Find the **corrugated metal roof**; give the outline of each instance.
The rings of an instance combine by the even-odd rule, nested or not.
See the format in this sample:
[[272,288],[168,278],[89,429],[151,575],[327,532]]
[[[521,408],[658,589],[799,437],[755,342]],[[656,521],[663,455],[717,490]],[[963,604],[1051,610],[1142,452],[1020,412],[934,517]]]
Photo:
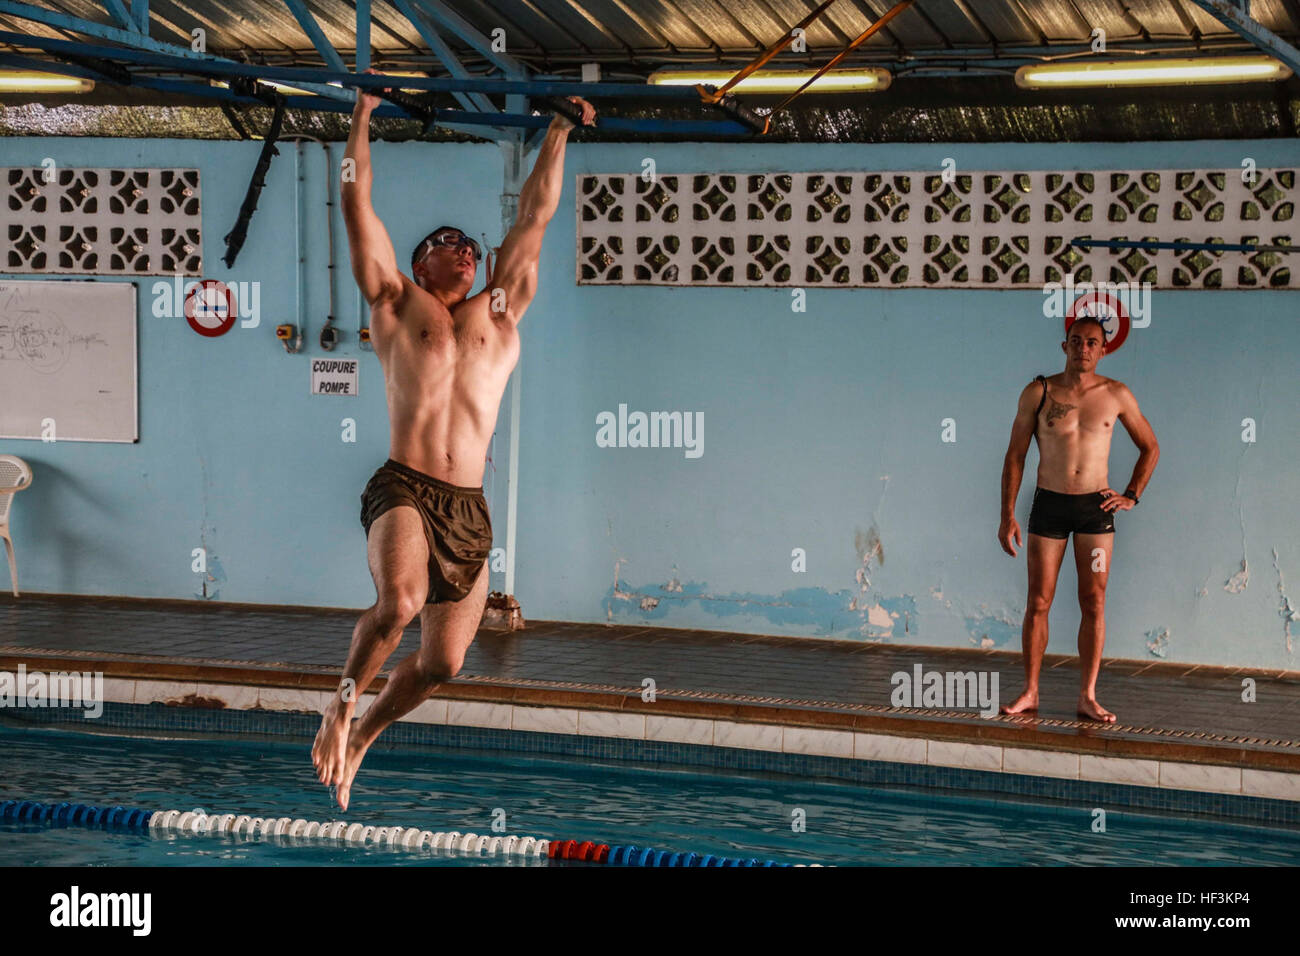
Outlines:
[[[1249,49],[1249,45],[1187,0],[918,0],[844,62],[890,64],[901,78],[886,95],[844,98],[806,96],[777,123],[772,139],[854,142],[909,141],[1148,139],[1295,135],[1300,76],[1282,84],[1182,90],[1093,91],[1076,100],[1017,90],[1009,76],[1011,62],[1088,48],[1094,27],[1106,30],[1108,52],[1125,49]],[[508,53],[540,72],[574,75],[580,62],[600,62],[606,78],[635,79],[667,64],[744,64],[810,12],[820,0],[443,0],[484,36],[504,28]],[[223,112],[203,102],[149,98],[134,90],[100,84],[92,101],[84,98],[44,110],[29,100],[1,96],[0,124],[10,134],[148,135],[238,136]],[[323,66],[321,57],[283,0],[150,0],[151,38],[188,45],[192,28],[204,28],[209,52],[251,62]],[[782,52],[773,66],[822,64],[883,14],[894,0],[837,0],[807,32],[807,53]],[[373,0],[371,43],[376,66],[448,75],[411,23],[386,0]],[[354,57],[355,5],[343,0],[305,0],[328,40],[350,65]],[[1252,0],[1252,16],[1292,43],[1300,40],[1300,0]],[[28,0],[60,13],[115,26],[102,4],[93,0]],[[346,135],[347,116],[299,114],[291,120],[298,128],[329,139]],[[606,105],[607,114],[700,118],[658,103],[623,101]],[[932,65],[965,70],[1002,69],[1007,75],[979,80],[907,79]],[[439,32],[472,72],[485,73],[491,65],[464,40],[442,28]],[[78,35],[11,16],[0,16],[0,30],[75,39]],[[388,138],[419,136],[418,124],[397,120],[382,127]],[[117,105],[142,112],[94,118],[91,111]],[[449,138],[442,130],[428,138]]]
[[[812,0],[455,0],[455,10],[483,34],[504,28],[509,53],[537,66],[592,61],[644,72],[664,63],[744,61],[783,35],[815,6]],[[1094,27],[1105,29],[1110,47],[1166,41],[1234,40],[1234,34],[1195,5],[1174,0],[919,0],[855,53],[856,60],[945,51],[990,54],[1007,47],[1034,47],[1047,54],[1057,47],[1090,43]],[[253,60],[322,62],[304,31],[282,0],[151,0],[151,35],[157,40],[187,43],[194,27],[205,29],[209,51],[246,56]],[[783,54],[781,60],[818,60],[846,45],[891,6],[887,0],[839,0],[807,31],[808,55]],[[371,49],[384,57],[433,59],[414,26],[385,0],[375,0],[372,13]],[[355,6],[342,0],[306,0],[326,38],[349,60],[355,47]],[[1300,38],[1299,0],[1252,0],[1252,16],[1281,37]],[[115,25],[101,3],[84,0],[44,0],[43,7],[107,25]],[[0,17],[4,30],[67,37],[65,32],[13,17]],[[483,64],[479,54],[448,30],[439,31],[468,64]]]

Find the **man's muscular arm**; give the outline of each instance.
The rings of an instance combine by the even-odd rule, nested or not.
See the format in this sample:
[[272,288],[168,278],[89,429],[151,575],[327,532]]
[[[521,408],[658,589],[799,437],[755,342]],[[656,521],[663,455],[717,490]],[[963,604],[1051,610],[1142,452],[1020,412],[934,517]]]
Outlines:
[[345,176],[341,185],[341,205],[348,236],[352,271],[362,294],[371,306],[381,300],[398,298],[403,292],[403,280],[391,241],[381,221],[374,212],[371,202],[372,171],[370,158],[369,129],[371,113],[380,100],[359,90],[345,154],[345,167],[352,166],[353,176]]
[[1132,477],[1124,489],[1132,489],[1135,495],[1140,498],[1156,466],[1159,456],[1159,446],[1151,426],[1140,410],[1136,399],[1128,388],[1121,383],[1116,383],[1116,396],[1120,404],[1119,418],[1139,451],[1139,456],[1135,464]]
[[1014,547],[1022,544],[1020,528],[1015,518],[1014,511],[1023,474],[1025,460],[1033,435],[1036,417],[1035,386],[1033,382],[1021,392],[1002,471],[1001,514],[998,539],[1004,551],[1014,557],[1017,553]]
[[[520,193],[515,222],[502,243],[493,269],[490,293],[494,307],[499,300],[497,290],[503,290],[505,315],[514,325],[518,323],[536,293],[538,265],[544,231],[558,206],[563,184],[563,164],[566,142],[573,124],[558,115],[548,129],[533,168]],[[589,103],[570,97],[583,106],[584,123],[589,123],[596,113]]]

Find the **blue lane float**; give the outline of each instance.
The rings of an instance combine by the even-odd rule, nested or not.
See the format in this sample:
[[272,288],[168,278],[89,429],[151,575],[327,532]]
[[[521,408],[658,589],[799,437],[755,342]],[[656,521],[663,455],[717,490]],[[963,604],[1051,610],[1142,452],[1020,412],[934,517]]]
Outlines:
[[241,814],[209,814],[203,811],[153,810],[120,806],[102,807],[79,803],[44,804],[32,801],[0,800],[0,821],[123,832],[178,831],[197,834],[261,837],[284,836],[307,839],[336,840],[352,845],[382,845],[417,850],[446,850],[480,857],[515,856],[630,867],[817,867],[821,864],[793,864],[768,860],[743,859],[576,840],[551,840],[514,836],[492,836],[454,831],[443,832],[399,827],[377,827],[343,821],[318,822],[301,819],[257,817]]

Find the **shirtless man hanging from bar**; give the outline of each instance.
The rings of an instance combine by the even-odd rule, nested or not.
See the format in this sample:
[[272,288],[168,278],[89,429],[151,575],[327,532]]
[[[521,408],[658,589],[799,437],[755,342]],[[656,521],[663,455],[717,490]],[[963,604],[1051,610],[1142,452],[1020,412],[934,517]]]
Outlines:
[[[531,173],[520,191],[516,220],[503,242],[485,288],[470,298],[481,250],[460,228],[440,227],[421,241],[411,256],[412,279],[401,273],[390,238],[371,205],[370,116],[380,98],[359,91],[344,159],[355,161],[354,175],[342,183],[342,202],[354,276],[371,309],[370,331],[385,377],[390,424],[390,459],[372,476],[361,498],[361,516],[377,598],[356,623],[340,686],[327,706],[311,754],[320,782],[336,786],[339,807],[347,810],[352,782],[368,747],[389,724],[409,712],[457,674],[482,618],[489,580],[484,566],[492,545],[492,533],[481,484],[488,445],[496,424],[500,399],[521,351],[517,326],[536,291],[538,262],[545,228],[556,210],[562,192],[565,145],[573,123],[558,115],[549,126]],[[397,664],[377,698],[353,726],[356,703],[400,642],[404,627],[419,613],[422,646]],[[427,180],[402,187],[414,196],[454,187],[455,168],[431,172]],[[596,111],[582,99],[569,98],[581,108],[584,125],[593,123]]]
[[[1096,685],[1105,638],[1104,602],[1111,561],[1115,512],[1134,508],[1160,457],[1157,441],[1134,396],[1123,383],[1096,374],[1095,369],[1105,350],[1105,332],[1098,319],[1086,317],[1075,320],[1061,346],[1067,357],[1065,371],[1045,379],[1039,376],[1021,392],[1002,475],[1001,517],[998,539],[1004,551],[1014,557],[1022,535],[1014,511],[1031,437],[1037,437],[1040,454],[1035,493],[1028,526],[1028,595],[1021,635],[1027,686],[1016,700],[1000,709],[1007,714],[1037,711],[1039,703],[1039,671],[1048,640],[1048,618],[1068,537],[1073,532],[1081,617],[1078,635],[1081,687],[1077,705],[1078,716],[1109,723],[1116,717],[1097,702]],[[1123,495],[1110,488],[1107,479],[1110,444],[1115,420],[1121,421],[1140,453]]]

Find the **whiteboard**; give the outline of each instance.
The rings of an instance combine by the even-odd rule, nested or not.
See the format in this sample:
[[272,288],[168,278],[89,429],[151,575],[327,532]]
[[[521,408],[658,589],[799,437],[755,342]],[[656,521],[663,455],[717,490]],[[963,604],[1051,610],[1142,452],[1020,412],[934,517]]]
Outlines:
[[0,438],[39,439],[52,437],[57,441],[133,442],[138,440],[136,284],[128,282],[60,281],[0,281]]

